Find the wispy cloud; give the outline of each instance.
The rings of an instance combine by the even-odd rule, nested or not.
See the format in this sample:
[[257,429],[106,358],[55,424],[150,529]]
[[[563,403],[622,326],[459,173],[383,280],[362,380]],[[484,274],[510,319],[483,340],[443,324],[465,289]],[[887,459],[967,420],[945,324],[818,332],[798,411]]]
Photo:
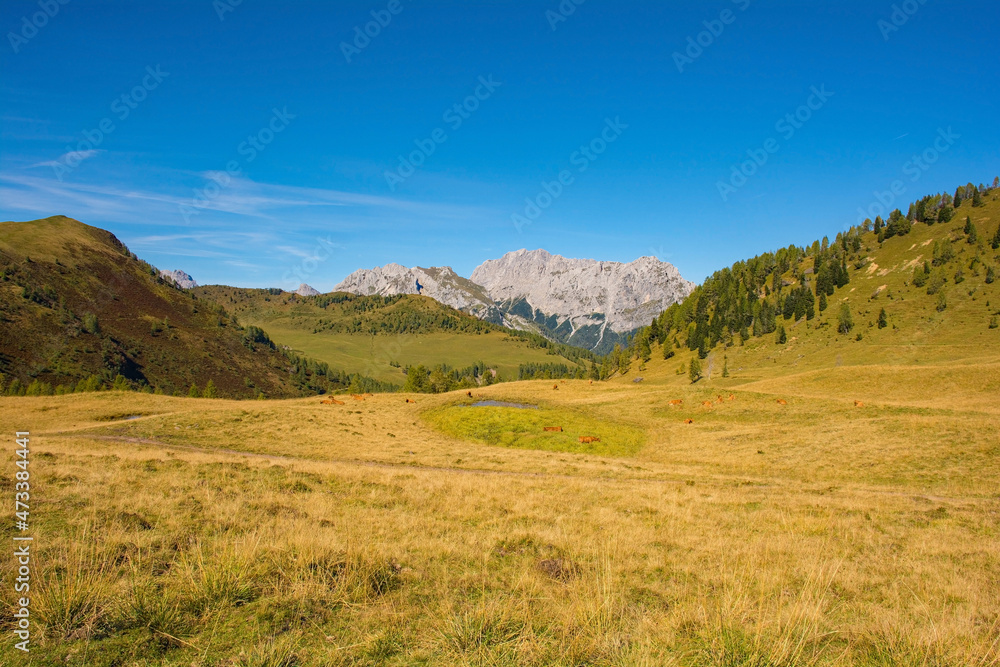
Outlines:
[[[34,212],[76,212],[98,219],[127,223],[185,225],[180,207],[194,207],[200,212],[210,212],[281,222],[298,213],[308,216],[308,212],[324,210],[346,218],[363,214],[367,217],[394,216],[386,221],[400,222],[400,215],[425,220],[469,220],[487,215],[486,209],[435,202],[425,202],[336,190],[256,182],[247,178],[233,178],[209,201],[195,199],[196,189],[192,188],[186,193],[180,187],[158,190],[137,187],[127,188],[102,183],[64,181],[19,173],[0,172],[0,192],[3,196],[5,207]],[[207,181],[214,173],[202,174]],[[198,223],[202,223],[200,216],[193,216]]]
[[106,152],[102,149],[90,149],[81,151],[71,151],[63,154],[55,160],[44,161],[29,165],[32,167],[65,167],[68,165],[76,165],[101,153]]

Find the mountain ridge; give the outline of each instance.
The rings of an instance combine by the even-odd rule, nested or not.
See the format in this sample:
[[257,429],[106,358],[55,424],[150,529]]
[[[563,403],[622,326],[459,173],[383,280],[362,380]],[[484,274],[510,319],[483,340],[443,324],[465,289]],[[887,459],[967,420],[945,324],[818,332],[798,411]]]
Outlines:
[[447,305],[508,328],[532,331],[559,342],[580,346],[599,352],[609,350],[668,307],[686,297],[694,288],[694,283],[684,279],[673,265],[651,257],[641,257],[628,263],[568,258],[541,249],[533,250],[521,249],[507,253],[498,259],[485,261],[474,270],[470,279],[459,276],[451,267],[409,268],[395,263],[355,271],[337,285],[333,290],[363,295],[425,294]]

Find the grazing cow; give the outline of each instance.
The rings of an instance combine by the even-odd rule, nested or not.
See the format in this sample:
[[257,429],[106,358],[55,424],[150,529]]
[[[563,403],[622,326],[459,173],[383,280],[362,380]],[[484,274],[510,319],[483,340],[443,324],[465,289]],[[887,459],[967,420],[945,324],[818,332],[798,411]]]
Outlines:
[[593,385],[593,380],[590,380],[589,383],[591,385]]
[[703,401],[702,405],[704,406],[702,407],[706,407],[710,408],[713,407],[713,402],[711,401]]
[[344,405],[344,402],[338,400],[334,398],[330,398],[321,401],[322,404],[326,404],[330,405],[334,404],[339,405]]
[[558,390],[559,388],[558,384],[554,384],[553,387],[554,390]]
[[404,400],[406,401],[405,402],[409,404],[410,403],[415,404],[416,402],[417,401],[408,398]]
[[731,393],[728,399],[730,401],[734,401],[736,397],[732,394]]
[[723,403],[723,399],[722,396],[718,396],[717,401],[717,403]]
[[371,393],[366,393],[362,395],[366,397],[372,397],[375,395]]
[[566,380],[561,380],[560,383],[565,384],[566,382]]
[[473,395],[471,391],[468,391],[467,394],[468,397],[471,398],[473,397]]
[[854,402],[855,407],[864,407],[864,403],[862,401],[856,400]]
[[695,420],[691,419],[687,419],[683,422],[686,424],[693,424]]
[[554,426],[551,426],[547,427],[543,427],[544,432],[563,432],[563,428],[562,427]]
[[780,405],[787,405],[787,401],[783,399],[777,399],[776,403],[777,402]]
[[672,406],[679,406],[683,404],[683,400],[681,399],[676,399],[669,401],[669,405]]
[[597,443],[601,441],[599,437],[589,436],[579,436],[579,442],[586,444],[593,443]]
[[351,397],[355,400],[359,401],[363,401],[365,400],[364,396],[355,394],[351,394],[353,395]]

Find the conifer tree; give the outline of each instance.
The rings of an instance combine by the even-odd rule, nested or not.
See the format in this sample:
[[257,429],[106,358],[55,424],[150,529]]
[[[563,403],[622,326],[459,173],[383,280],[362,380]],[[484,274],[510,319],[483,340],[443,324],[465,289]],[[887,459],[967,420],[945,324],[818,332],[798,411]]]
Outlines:
[[984,206],[980,192],[978,188],[973,190],[972,205],[974,207],[980,207]]
[[962,195],[962,188],[960,187],[956,189],[954,197],[954,201],[953,205],[955,209],[958,209],[964,201]]
[[776,344],[780,345],[784,345],[787,341],[787,336],[786,331],[783,325],[779,325],[778,328],[776,338]]
[[692,357],[689,366],[688,375],[689,373],[689,378],[692,384],[697,382],[702,376],[702,369],[700,361],[697,357]]
[[879,314],[877,324],[879,329],[886,328],[888,326],[886,310],[882,308]]
[[973,244],[977,243],[978,239],[978,231],[976,225],[970,221],[967,224],[968,233],[967,242],[969,244]]
[[197,398],[201,395],[198,389],[196,384],[192,384],[188,392],[188,397]]
[[217,390],[214,382],[210,379],[207,384],[202,394],[203,398],[217,398]]
[[827,309],[828,305],[827,300],[827,296],[825,292],[820,292],[819,299],[819,311],[822,313]]
[[991,246],[993,250],[1000,249],[1000,226],[998,226],[997,230],[992,240]]

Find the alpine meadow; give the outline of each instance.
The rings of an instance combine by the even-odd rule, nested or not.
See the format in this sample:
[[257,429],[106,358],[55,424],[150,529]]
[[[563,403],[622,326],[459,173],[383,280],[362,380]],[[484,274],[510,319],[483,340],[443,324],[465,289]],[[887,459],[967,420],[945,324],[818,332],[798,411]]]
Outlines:
[[821,3],[780,7],[735,0],[703,5],[563,2],[148,2],[13,0],[0,13],[8,38],[0,100],[0,388],[3,574],[0,596],[0,665],[35,667],[476,667],[1000,667],[1000,179],[996,73],[1000,12],[990,3]]

